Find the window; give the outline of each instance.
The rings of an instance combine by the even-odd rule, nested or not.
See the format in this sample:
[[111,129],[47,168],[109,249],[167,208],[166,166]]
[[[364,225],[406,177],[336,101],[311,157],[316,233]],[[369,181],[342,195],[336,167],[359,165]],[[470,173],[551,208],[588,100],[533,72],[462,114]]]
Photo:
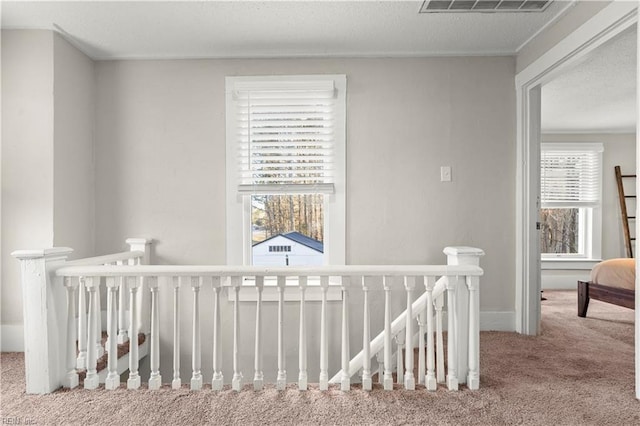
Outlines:
[[602,174],[602,143],[572,143],[568,144],[552,143],[542,143],[541,148],[541,199],[540,222],[540,246],[543,259],[595,259],[601,256],[601,186]]
[[226,243],[228,264],[244,265],[261,264],[255,252],[257,247],[267,253],[282,253],[287,255],[285,264],[298,265],[305,261],[289,244],[273,243],[264,248],[259,242],[281,236],[307,238],[314,244],[321,244],[324,249],[315,256],[323,264],[341,265],[345,260],[345,161],[346,77],[342,75],[310,75],[304,76],[231,77],[226,78],[226,122],[227,230]]

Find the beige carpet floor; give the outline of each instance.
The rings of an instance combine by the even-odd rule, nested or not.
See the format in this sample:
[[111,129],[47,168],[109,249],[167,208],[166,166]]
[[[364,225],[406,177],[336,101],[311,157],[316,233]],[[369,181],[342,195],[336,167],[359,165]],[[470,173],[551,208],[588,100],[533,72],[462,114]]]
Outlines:
[[1,360],[0,424],[149,424],[172,425],[215,424],[460,424],[592,425],[640,425],[640,402],[634,398],[633,311],[593,301],[586,319],[576,317],[576,292],[545,292],[542,335],[533,337],[501,332],[482,332],[481,337],[481,390],[451,392],[442,387],[435,392],[397,390],[389,393],[378,387],[368,394],[357,387],[345,393],[334,388],[322,393],[313,385],[309,391],[300,392],[291,384],[286,391],[278,392],[271,386],[260,392],[254,392],[249,388],[239,393],[228,390],[214,392],[208,389],[194,393],[185,388],[174,392],[166,387],[158,391],[121,389],[114,391],[63,390],[44,396],[24,394],[24,365],[22,353],[2,353]]

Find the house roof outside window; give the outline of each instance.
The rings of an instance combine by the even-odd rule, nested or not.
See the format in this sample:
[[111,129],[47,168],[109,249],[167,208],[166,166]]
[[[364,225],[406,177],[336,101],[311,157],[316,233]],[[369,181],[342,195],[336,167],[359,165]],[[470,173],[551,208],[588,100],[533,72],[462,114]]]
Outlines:
[[281,236],[297,243],[303,245],[319,252],[319,253],[323,253],[323,242],[314,239],[310,237],[304,235],[296,231],[286,233],[282,234],[278,234],[268,238],[260,242],[253,244],[253,247],[265,243],[274,238]]

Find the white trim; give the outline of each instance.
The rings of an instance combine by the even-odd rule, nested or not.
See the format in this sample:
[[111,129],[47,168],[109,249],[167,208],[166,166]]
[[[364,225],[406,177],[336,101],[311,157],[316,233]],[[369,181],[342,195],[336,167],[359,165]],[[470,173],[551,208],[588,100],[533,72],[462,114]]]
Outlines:
[[562,10],[554,17],[540,28],[532,35],[518,47],[516,49],[516,53],[519,54],[521,50],[535,38],[557,22],[569,12],[570,8],[576,5],[578,0],[572,0],[566,3],[566,7]]
[[[324,248],[324,265],[344,265],[346,260],[346,88],[347,82],[346,75],[328,75],[261,76],[226,77],[226,110],[230,112],[236,83],[247,84],[252,81],[269,81],[275,83],[282,81],[331,81],[335,87],[337,97],[334,107],[336,114],[334,156],[334,180],[331,193],[324,194],[324,233],[326,237]],[[250,245],[251,237],[248,233],[250,229],[251,208],[249,197],[238,193],[239,183],[236,158],[233,152],[235,139],[230,129],[235,129],[235,116],[227,112],[226,117],[227,138],[226,173],[226,259],[228,265],[250,265],[251,249]],[[320,187],[320,192],[325,192],[326,188]]]
[[0,352],[24,352],[24,328],[23,324],[15,324],[13,325],[1,325],[0,330],[1,339],[0,344]]
[[536,153],[539,153],[539,141],[531,137],[533,128],[539,128],[539,98],[532,101],[531,94],[540,90],[540,85],[548,81],[582,57],[628,28],[637,21],[637,2],[612,2],[577,29],[516,75],[517,117],[516,227],[516,328],[518,332],[529,334],[537,334],[539,329],[539,318],[540,312],[539,297],[534,297],[540,283],[535,278],[535,272],[532,268],[540,259],[532,251],[537,245],[536,233],[529,232],[533,223],[531,216],[532,206],[539,197],[538,183],[534,182],[537,174],[531,164],[535,162]]
[[601,262],[601,259],[579,259],[557,258],[559,259],[542,258],[541,266],[542,270],[591,270],[597,263]]

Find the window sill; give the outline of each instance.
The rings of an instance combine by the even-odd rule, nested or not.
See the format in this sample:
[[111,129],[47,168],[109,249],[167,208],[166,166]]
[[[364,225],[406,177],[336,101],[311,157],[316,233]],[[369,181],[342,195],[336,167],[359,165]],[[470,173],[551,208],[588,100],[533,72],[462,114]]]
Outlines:
[[597,263],[601,262],[601,259],[572,258],[541,258],[541,270],[591,270]]

